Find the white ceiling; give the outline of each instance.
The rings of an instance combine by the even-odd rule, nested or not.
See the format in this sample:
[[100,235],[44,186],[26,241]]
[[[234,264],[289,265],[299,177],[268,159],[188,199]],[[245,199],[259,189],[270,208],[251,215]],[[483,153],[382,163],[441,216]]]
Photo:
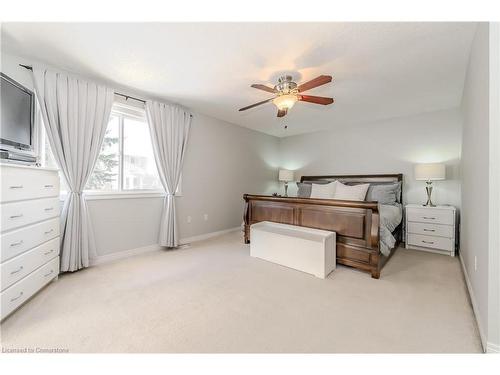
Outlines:
[[[470,48],[476,25],[472,23],[100,23],[2,23],[2,49],[20,56],[36,59],[74,72],[101,79],[182,104],[198,112],[273,135],[285,136],[344,126],[355,123],[409,115],[459,106]],[[312,90],[307,94],[334,97],[336,102],[328,107],[299,102],[283,119],[276,118],[276,109],[271,103],[243,112],[238,112],[239,108],[270,97],[268,93],[251,88],[252,82],[273,85],[282,72],[291,73],[298,83],[323,74],[333,75],[335,82]]]

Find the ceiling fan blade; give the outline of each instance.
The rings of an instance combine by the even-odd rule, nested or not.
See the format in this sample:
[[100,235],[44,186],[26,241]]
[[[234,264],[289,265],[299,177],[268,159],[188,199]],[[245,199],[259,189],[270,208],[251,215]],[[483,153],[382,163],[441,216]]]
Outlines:
[[287,113],[287,109],[282,109],[284,110],[278,110],[277,117],[284,117]]
[[299,95],[298,97],[299,101],[303,101],[312,103],[317,104],[326,105],[334,103],[334,99],[326,97],[313,96],[305,95]]
[[322,75],[313,79],[298,86],[298,92],[303,92],[319,86],[323,85],[332,81],[332,76],[326,75]]
[[276,93],[279,92],[275,89],[262,84],[252,84],[251,87],[262,90],[268,92],[272,93]]
[[275,98],[271,98],[266,100],[247,106],[240,109],[238,110],[240,111],[244,111],[266,103],[271,101]]

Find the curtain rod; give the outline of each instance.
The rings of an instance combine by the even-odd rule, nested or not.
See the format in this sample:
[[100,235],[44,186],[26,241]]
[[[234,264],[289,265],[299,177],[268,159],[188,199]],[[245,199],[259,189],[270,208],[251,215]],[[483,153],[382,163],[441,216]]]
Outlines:
[[[116,92],[115,91],[115,95],[121,96],[125,98],[126,100],[131,99],[138,101],[139,101],[145,104],[146,102],[145,100],[134,97],[129,95],[123,94]],[[28,70],[33,70],[32,66],[25,65],[23,64],[19,64],[19,66],[23,67]]]
[[[142,99],[137,98],[129,95],[123,94],[117,92],[113,92],[115,93],[115,95],[121,96],[125,98],[125,100],[131,99],[142,102],[142,103],[146,104],[146,101]],[[33,69],[32,66],[21,64],[18,65],[30,71],[34,70]],[[191,119],[193,116],[191,113],[190,115]]]

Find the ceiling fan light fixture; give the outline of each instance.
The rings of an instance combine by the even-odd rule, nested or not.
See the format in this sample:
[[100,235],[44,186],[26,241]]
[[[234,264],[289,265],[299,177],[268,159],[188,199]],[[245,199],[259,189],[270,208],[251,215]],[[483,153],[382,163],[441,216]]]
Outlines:
[[318,96],[304,95],[303,92],[323,85],[332,81],[332,77],[328,75],[322,75],[315,78],[300,85],[293,81],[292,76],[287,75],[278,78],[278,84],[273,87],[263,84],[252,84],[251,87],[264,91],[275,94],[276,96],[248,106],[239,109],[239,111],[243,111],[271,102],[276,106],[278,110],[277,117],[284,117],[293,106],[298,101],[321,105],[328,105],[334,102],[333,98],[323,97]]
[[280,95],[274,99],[273,98],[273,103],[278,109],[279,110],[288,110],[292,108],[294,104],[298,101],[297,95],[291,94],[286,94],[284,95]]

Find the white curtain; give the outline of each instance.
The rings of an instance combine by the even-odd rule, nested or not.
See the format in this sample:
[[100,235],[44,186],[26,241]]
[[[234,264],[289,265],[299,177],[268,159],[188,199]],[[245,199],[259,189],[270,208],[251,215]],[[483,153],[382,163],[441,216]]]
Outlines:
[[166,247],[175,247],[179,245],[178,231],[175,208],[175,193],[178,187],[191,123],[191,114],[178,106],[151,101],[147,101],[146,106],[146,110],[152,141],[155,159],[161,182],[166,192],[160,229],[159,244]]
[[74,271],[89,266],[89,254],[94,248],[91,224],[88,219],[87,207],[82,192],[93,169],[99,153],[108,123],[114,96],[114,91],[107,87],[88,82],[61,72],[51,71],[41,67],[33,66],[33,72],[35,89],[40,106],[43,120],[50,145],[57,163],[61,170],[69,189],[62,213],[61,271]]

